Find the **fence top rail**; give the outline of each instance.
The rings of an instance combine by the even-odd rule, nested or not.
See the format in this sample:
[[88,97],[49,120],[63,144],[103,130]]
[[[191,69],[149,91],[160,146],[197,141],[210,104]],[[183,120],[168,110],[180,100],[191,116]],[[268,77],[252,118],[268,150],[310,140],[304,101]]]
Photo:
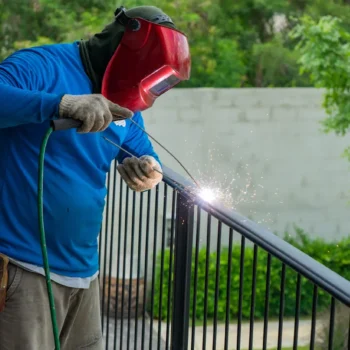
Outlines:
[[278,259],[301,275],[305,277],[343,303],[350,307],[350,282],[341,276],[285,241],[271,232],[233,210],[225,207],[219,203],[211,204],[200,198],[196,192],[196,188],[194,184],[168,167],[163,166],[164,177],[163,181],[180,193],[190,201],[222,222]]

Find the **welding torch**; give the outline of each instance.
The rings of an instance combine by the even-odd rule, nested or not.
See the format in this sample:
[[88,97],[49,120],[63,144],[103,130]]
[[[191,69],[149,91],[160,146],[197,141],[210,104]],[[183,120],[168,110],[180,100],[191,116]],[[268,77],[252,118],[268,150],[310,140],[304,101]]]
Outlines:
[[[195,179],[178,158],[163,145],[158,141],[143,128],[136,122],[131,118],[129,120],[137,127],[154,141],[172,157],[184,170],[192,180],[199,189],[201,189],[201,187],[197,180]],[[56,120],[52,121],[51,125],[54,131],[71,129],[74,128],[78,128],[82,125],[82,121],[77,120],[69,118],[63,118]],[[103,136],[106,141],[112,144],[126,153],[132,157],[136,157],[134,155],[117,144]],[[113,121],[126,120],[126,118],[113,114]],[[153,167],[153,170],[163,175],[163,173]]]

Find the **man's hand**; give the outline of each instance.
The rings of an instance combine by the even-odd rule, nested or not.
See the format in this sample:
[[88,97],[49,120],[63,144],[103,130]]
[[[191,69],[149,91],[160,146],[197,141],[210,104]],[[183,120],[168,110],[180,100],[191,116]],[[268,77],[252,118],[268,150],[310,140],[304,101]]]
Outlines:
[[157,184],[161,182],[163,177],[159,172],[163,172],[159,164],[153,157],[149,156],[143,156],[139,158],[134,157],[132,158],[126,158],[123,163],[118,165],[118,171],[121,176],[127,184],[131,189],[137,192],[142,192],[154,188]]
[[59,108],[59,114],[60,118],[70,118],[82,121],[83,123],[81,127],[77,130],[79,133],[96,132],[105,130],[113,120],[124,119],[128,119],[133,116],[133,112],[126,108],[121,107],[118,105],[113,103],[100,94],[80,95],[67,95],[69,94],[63,96]]

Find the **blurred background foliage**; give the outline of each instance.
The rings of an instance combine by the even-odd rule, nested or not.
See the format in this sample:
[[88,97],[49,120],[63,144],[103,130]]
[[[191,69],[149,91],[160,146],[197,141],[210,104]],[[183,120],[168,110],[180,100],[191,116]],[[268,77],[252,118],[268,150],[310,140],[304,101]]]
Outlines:
[[190,42],[193,60],[192,76],[190,81],[182,83],[180,87],[296,87],[315,86],[314,82],[307,73],[299,74],[299,60],[302,53],[296,49],[299,39],[289,35],[297,23],[296,19],[306,16],[316,20],[326,15],[335,16],[342,20],[342,24],[345,29],[350,29],[350,0],[344,0],[200,0],[155,0],[151,1],[139,0],[127,0],[120,2],[108,0],[0,0],[0,61],[16,50],[26,47],[51,43],[68,42],[88,37],[101,30],[108,23],[113,20],[113,12],[120,5],[127,7],[150,4],[161,8],[173,18],[179,28],[187,34]]

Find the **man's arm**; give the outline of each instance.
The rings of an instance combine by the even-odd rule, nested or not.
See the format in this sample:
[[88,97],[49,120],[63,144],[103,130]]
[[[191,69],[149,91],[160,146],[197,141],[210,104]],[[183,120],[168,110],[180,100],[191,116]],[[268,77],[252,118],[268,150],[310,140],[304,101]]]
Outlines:
[[82,122],[82,126],[78,128],[77,132],[94,132],[101,131],[108,127],[113,118],[112,113],[129,119],[132,115],[132,112],[109,101],[99,94],[76,95],[48,93],[44,91],[53,84],[59,73],[57,67],[53,67],[53,63],[56,58],[50,53],[41,48],[35,48],[18,51],[0,64],[0,128],[6,128],[29,123],[40,123],[60,118],[72,118]]
[[142,129],[144,129],[144,124],[143,119],[140,113],[136,113],[133,119],[141,128],[134,124],[131,125],[127,137],[122,146],[122,147],[135,156],[136,157],[132,157],[124,151],[121,151],[117,158],[119,163],[118,167],[118,171],[129,187],[135,191],[140,192],[152,189],[162,180],[162,173],[161,164],[158,156],[154,150],[152,145],[146,133]]
[[34,51],[29,49],[27,50],[18,51],[0,63],[0,128],[6,128],[29,123],[41,123],[45,121],[52,120],[58,117],[58,109],[62,96],[60,95],[39,91],[42,84],[42,79],[48,78],[48,72],[45,71],[45,62],[40,60],[40,56]]

